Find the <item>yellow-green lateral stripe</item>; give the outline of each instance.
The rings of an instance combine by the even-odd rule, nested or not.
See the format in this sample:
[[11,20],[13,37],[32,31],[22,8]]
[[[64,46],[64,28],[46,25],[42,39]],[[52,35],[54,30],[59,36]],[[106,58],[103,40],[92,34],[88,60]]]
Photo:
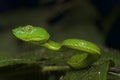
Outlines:
[[79,50],[91,53],[92,54],[97,54],[95,53],[100,54],[102,54],[100,52],[100,48],[95,44],[91,42],[85,40],[77,39],[67,39],[63,41],[62,45],[65,46],[69,47],[70,48]]

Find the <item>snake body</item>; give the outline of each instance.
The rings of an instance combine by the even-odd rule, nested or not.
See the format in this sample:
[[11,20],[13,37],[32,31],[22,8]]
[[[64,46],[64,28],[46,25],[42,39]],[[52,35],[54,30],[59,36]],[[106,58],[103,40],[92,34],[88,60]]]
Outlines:
[[14,35],[19,39],[20,39],[27,42],[33,43],[38,45],[43,46],[51,50],[53,50],[57,51],[61,50],[61,49],[64,45],[65,47],[77,50],[83,51],[83,53],[79,53],[72,56],[67,62],[68,65],[73,68],[84,68],[88,66],[97,60],[101,54],[100,52],[100,48],[95,44],[91,42],[85,40],[79,39],[67,39],[65,40],[61,43],[60,43],[50,40],[50,36],[49,34],[44,28],[40,27],[34,27],[30,25],[25,25],[27,26],[21,26],[12,30]]

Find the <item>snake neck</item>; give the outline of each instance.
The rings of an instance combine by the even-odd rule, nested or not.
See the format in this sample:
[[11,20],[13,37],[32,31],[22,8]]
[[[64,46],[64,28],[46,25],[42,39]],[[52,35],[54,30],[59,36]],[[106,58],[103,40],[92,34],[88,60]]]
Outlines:
[[48,40],[48,41],[41,45],[51,50],[55,50],[56,51],[60,50],[60,49],[62,45],[60,43],[50,40]]

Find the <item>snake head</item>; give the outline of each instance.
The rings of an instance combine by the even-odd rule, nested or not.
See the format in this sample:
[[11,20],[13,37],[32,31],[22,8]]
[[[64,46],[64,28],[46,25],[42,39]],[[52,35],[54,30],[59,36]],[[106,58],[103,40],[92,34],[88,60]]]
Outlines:
[[50,36],[48,32],[44,29],[40,27],[34,27],[30,25],[25,25],[27,26],[21,26],[12,30],[13,34],[18,38],[24,41],[31,42],[39,41],[44,42],[48,40]]

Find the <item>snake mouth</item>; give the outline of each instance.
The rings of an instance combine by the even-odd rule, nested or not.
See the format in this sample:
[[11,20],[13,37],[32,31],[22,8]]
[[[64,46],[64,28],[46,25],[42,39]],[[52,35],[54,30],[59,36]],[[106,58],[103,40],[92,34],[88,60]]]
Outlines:
[[39,42],[45,42],[49,39],[45,39],[36,37],[31,37],[33,38],[25,38],[20,40],[26,41]]

